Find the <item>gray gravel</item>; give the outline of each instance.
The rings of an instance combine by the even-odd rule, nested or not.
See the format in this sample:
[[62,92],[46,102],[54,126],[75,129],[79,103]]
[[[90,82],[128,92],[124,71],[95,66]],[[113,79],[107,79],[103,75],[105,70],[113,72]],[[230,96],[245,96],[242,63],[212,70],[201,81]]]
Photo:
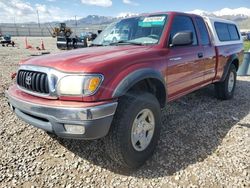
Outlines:
[[[250,86],[250,77],[239,77],[235,98],[230,101],[218,101],[214,96],[212,86],[193,93],[168,105],[163,111],[162,121],[163,125],[159,146],[155,154],[142,168],[134,172],[128,172],[118,169],[112,161],[108,160],[104,153],[102,140],[92,141],[76,141],[56,138],[28,125],[20,120],[10,111],[3,93],[12,82],[10,78],[11,73],[15,72],[19,60],[37,52],[23,49],[23,38],[16,38],[19,48],[0,48],[0,123],[0,187],[121,187],[237,187],[250,187]],[[55,52],[55,39],[45,38],[45,46],[51,53]],[[38,46],[40,42],[39,38],[32,38],[33,46]]]

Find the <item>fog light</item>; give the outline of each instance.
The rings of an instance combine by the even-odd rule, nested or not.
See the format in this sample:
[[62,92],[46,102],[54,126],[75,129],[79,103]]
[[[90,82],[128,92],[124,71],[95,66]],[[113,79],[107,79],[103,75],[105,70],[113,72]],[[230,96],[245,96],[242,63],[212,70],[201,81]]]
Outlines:
[[64,126],[67,132],[71,133],[72,134],[84,134],[85,132],[85,127],[82,125],[75,125],[65,124]]

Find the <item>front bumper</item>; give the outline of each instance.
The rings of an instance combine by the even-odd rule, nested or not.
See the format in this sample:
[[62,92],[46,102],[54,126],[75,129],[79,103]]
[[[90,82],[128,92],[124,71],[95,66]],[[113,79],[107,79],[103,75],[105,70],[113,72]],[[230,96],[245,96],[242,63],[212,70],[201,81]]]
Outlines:
[[[107,103],[101,104],[96,105],[98,106],[93,106],[93,104],[89,107],[82,107],[56,106],[51,106],[45,105],[38,103],[34,103],[34,99],[32,102],[25,100],[16,97],[12,90],[8,90],[5,94],[8,99],[8,103],[19,118],[32,125],[36,127],[55,134],[60,137],[66,138],[77,139],[97,139],[103,137],[107,135],[113,119],[113,115],[115,114],[117,103],[116,101],[111,101]],[[65,124],[72,126],[84,126],[84,133],[72,133],[66,130]],[[79,102],[80,104],[83,102]]]

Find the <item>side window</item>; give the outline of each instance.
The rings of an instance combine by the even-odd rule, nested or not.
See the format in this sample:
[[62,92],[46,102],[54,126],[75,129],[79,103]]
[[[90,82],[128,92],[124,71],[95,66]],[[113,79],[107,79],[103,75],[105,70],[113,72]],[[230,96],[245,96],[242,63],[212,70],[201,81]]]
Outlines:
[[203,19],[199,17],[197,17],[195,18],[196,22],[196,23],[200,32],[201,36],[201,44],[204,45],[209,45],[210,43],[210,41],[208,31],[205,23]]
[[172,39],[176,33],[185,31],[189,31],[193,32],[193,44],[191,45],[196,45],[198,44],[197,39],[197,37],[195,29],[193,22],[191,18],[187,16],[175,16],[175,18],[174,18],[171,30],[170,37],[170,45],[172,40]]
[[215,23],[215,28],[220,41],[230,41],[239,40],[240,38],[237,28],[235,25],[231,24],[216,22]]
[[230,41],[230,36],[227,26],[227,24],[223,23],[215,22],[215,28],[220,41]]
[[232,24],[230,24],[229,23],[228,28],[230,35],[231,40],[239,40],[240,39],[238,31],[236,26]]

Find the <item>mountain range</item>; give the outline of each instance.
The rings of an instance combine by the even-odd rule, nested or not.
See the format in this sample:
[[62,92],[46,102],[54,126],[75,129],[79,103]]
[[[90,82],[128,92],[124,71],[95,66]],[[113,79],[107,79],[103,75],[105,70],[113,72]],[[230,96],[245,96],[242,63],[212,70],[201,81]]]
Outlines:
[[[187,13],[192,13],[203,16],[219,17],[220,18],[229,19],[238,22],[241,28],[248,29],[250,29],[250,8],[242,7],[234,9],[226,8],[216,11],[210,12],[203,10],[198,9],[191,11]],[[139,15],[135,13],[123,13],[116,17],[109,17],[94,15],[90,15],[81,19],[77,20],[77,24],[82,25],[98,25],[107,24],[122,18],[127,17],[134,15]],[[75,20],[69,20],[65,22],[69,25],[75,25]]]
[[[191,11],[190,11],[186,13],[191,13],[203,16],[219,17],[220,18],[229,19],[237,22],[239,25],[241,29],[245,29],[250,30],[250,8],[242,7],[240,8],[232,9],[228,8],[224,8],[220,10],[211,12],[203,10],[198,9]],[[138,15],[139,14],[129,12],[125,12],[120,14],[116,17],[107,16],[93,15],[89,15],[85,17],[81,18],[77,20],[69,20],[63,21],[70,27],[74,27],[76,26],[89,28],[90,27],[99,27],[103,28],[108,24],[118,20],[122,18],[129,17],[134,15]],[[44,25],[49,24],[53,26],[58,25],[59,22],[49,22]],[[22,23],[22,26],[27,25],[36,25],[38,24],[33,22],[31,23]],[[3,24],[6,25],[14,25],[12,24]]]
[[189,13],[198,14],[196,15],[206,16],[217,17],[231,20],[236,21],[239,25],[241,29],[249,29],[250,31],[250,9],[245,7],[241,7],[241,8],[232,9],[228,8],[225,8],[217,11],[211,12],[206,11],[198,9],[188,12]]
[[[117,20],[118,19],[114,17],[110,17],[95,15],[88,15],[87,17],[83,17],[83,18],[77,20],[77,25],[93,25],[108,24],[113,22]],[[76,25],[76,21],[74,20],[68,20],[64,22],[68,25]]]
[[232,9],[228,8],[224,8],[220,10],[212,12],[210,12],[198,9],[191,11],[188,13],[192,13],[204,16],[215,16],[219,17],[226,16],[237,16],[246,17],[250,17],[250,9],[245,7],[241,7],[241,8]]

